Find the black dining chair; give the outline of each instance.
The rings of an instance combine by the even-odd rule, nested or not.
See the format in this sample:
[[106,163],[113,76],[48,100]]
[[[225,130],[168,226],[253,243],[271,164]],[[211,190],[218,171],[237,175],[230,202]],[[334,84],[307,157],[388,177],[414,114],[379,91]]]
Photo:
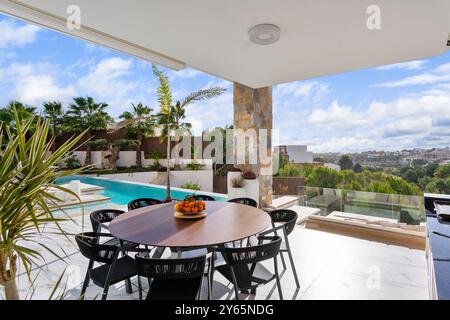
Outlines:
[[256,208],[257,207],[257,203],[254,199],[248,198],[242,197],[244,198],[237,198],[228,200],[228,202],[237,203],[251,206]]
[[140,198],[130,201],[128,204],[128,209],[129,211],[144,207],[145,207],[158,204],[162,204],[163,202],[159,200],[150,198]]
[[[95,284],[103,289],[102,300],[106,300],[110,285],[112,285],[125,280],[126,290],[127,293],[132,293],[131,281],[130,278],[137,275],[135,260],[128,255],[124,255],[119,258],[119,253],[127,251],[143,252],[145,249],[132,248],[125,246],[116,246],[101,243],[101,238],[110,238],[114,236],[103,233],[88,232],[76,235],[75,239],[82,255],[89,259],[88,267],[83,284],[80,296],[80,299],[83,299],[90,280]],[[94,267],[94,263],[99,263],[101,266]]]
[[[228,200],[227,202],[236,203],[242,204],[250,206],[257,208],[257,203],[254,199],[243,197],[241,198],[237,198]],[[235,242],[233,242],[233,246],[239,245],[242,246],[243,242],[243,240],[240,240],[239,243]],[[247,239],[247,243],[249,240],[250,239]]]
[[142,290],[141,277],[149,278],[149,290],[145,300],[194,300],[200,297],[203,277],[205,267],[206,255],[190,258],[168,259],[154,259],[149,257],[149,253],[140,253],[135,256],[138,277],[139,297],[142,301]]
[[265,236],[271,234],[278,235],[276,231],[281,231],[283,235],[283,241],[280,248],[280,255],[284,269],[286,269],[286,264],[283,255],[285,251],[288,255],[289,259],[293,273],[297,288],[300,288],[300,286],[294,262],[289,241],[288,237],[294,229],[297,221],[298,215],[295,211],[288,209],[279,209],[268,212],[269,216],[270,215],[273,228],[260,233],[260,236]]
[[[107,224],[111,222],[115,218],[126,212],[125,211],[116,209],[103,209],[94,211],[90,214],[90,219],[92,227],[93,232],[100,233],[106,233],[104,230],[109,231],[109,227]],[[112,238],[103,243],[108,245],[119,246],[121,242],[116,237],[112,237]],[[123,241],[121,245],[133,247],[138,246],[138,245],[128,241]]]
[[113,219],[124,213],[125,213],[125,211],[116,209],[101,209],[103,210],[99,210],[93,211],[90,215],[90,219],[92,227],[93,232],[97,232],[99,233],[103,231],[102,229],[109,230],[107,223],[111,222]]
[[[213,197],[208,195],[201,194],[197,194],[192,196],[196,199],[194,200],[201,201],[215,201],[217,200]],[[187,197],[189,197],[188,195]]]
[[[278,254],[282,240],[280,236],[260,236],[258,239],[258,245],[252,246],[235,248],[225,247],[212,248],[213,258],[210,259],[211,263],[210,277],[208,284],[212,286],[214,271],[217,270],[228,280],[233,284],[236,300],[239,300],[239,290],[244,291],[251,291],[249,292],[256,295],[256,288],[273,280],[276,280],[280,300],[283,300],[282,292],[278,270],[278,266],[276,257]],[[274,268],[274,273],[271,272],[260,263],[273,258]],[[223,257],[225,262],[217,266],[217,261],[214,257],[219,252]],[[212,292],[212,287],[208,291]],[[266,243],[263,241],[269,241]]]

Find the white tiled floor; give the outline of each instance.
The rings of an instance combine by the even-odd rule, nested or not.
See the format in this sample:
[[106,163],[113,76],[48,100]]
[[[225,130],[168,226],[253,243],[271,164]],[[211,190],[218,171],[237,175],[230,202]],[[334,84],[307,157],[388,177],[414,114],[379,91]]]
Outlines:
[[[424,251],[410,249],[313,230],[298,227],[289,237],[301,285],[301,289],[297,290],[290,267],[282,271],[281,278],[284,299],[428,299],[426,262]],[[19,278],[20,296],[32,295],[32,299],[48,299],[60,275],[66,270],[59,288],[66,288],[66,299],[77,299],[88,261],[79,253],[71,235],[68,240],[59,236],[56,243],[48,241],[49,245],[60,255],[65,256],[64,262],[39,248],[47,261],[32,271],[35,289],[33,294],[29,289],[30,282],[24,273]],[[226,280],[216,273],[213,290],[213,299],[234,299],[233,288]],[[269,284],[258,289],[256,296],[242,295],[246,299],[279,299],[275,284]],[[137,285],[134,279],[135,289],[131,295],[126,293],[123,283],[111,288],[108,299],[137,299]],[[77,226],[72,222],[64,222],[65,229],[75,234],[81,231],[81,217],[76,217]],[[87,291],[87,298],[94,298],[101,294],[101,289],[92,284]],[[86,230],[90,231],[87,217],[85,220]],[[268,262],[267,267],[271,268],[272,264]],[[206,293],[206,286],[202,293]]]

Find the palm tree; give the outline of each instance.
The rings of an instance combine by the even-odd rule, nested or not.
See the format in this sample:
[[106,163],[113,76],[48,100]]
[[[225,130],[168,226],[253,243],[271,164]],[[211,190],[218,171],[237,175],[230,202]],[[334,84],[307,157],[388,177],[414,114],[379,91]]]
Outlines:
[[18,101],[13,100],[8,103],[4,108],[0,109],[0,122],[4,125],[10,127],[12,130],[15,127],[14,112],[16,112],[19,119],[26,120],[34,117],[35,115],[36,108],[26,105]]
[[143,105],[141,102],[136,105],[131,103],[131,111],[127,111],[121,114],[120,117],[121,119],[125,119],[130,125],[126,127],[129,134],[133,136],[138,142],[136,146],[136,166],[141,169],[142,165],[142,145],[144,138],[149,137],[154,135],[155,129],[155,120],[152,114],[153,109]]
[[[93,97],[75,97],[73,103],[69,105],[69,109],[67,113],[67,123],[71,130],[71,131],[78,132],[87,130],[86,139],[91,139],[96,131],[106,130],[113,121],[112,117],[108,115],[108,114],[105,110],[109,105],[103,102],[95,103]],[[86,143],[86,152],[85,165],[91,165],[91,146]]]
[[[55,138],[59,136],[63,133],[63,128],[64,114],[61,102],[52,101],[54,102],[45,102],[43,105],[43,112],[44,116],[50,123],[51,135]],[[52,151],[54,152],[57,146],[55,142],[52,146]]]
[[171,150],[170,137],[176,132],[190,132],[191,124],[183,121],[186,117],[186,107],[190,104],[194,102],[207,100],[220,95],[226,90],[224,88],[214,87],[207,89],[203,89],[192,93],[182,100],[174,103],[172,94],[167,76],[154,65],[152,65],[153,71],[159,82],[159,85],[157,91],[157,95],[160,108],[160,111],[157,115],[158,123],[162,129],[161,138],[167,140],[167,173],[166,196],[166,202],[171,202],[170,187],[170,154]]

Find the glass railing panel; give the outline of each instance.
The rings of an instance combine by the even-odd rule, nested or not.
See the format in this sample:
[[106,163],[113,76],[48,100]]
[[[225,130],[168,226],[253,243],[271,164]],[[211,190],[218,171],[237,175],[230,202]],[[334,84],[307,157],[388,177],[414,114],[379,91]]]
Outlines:
[[300,205],[317,208],[321,210],[320,214],[326,216],[333,212],[338,211],[363,215],[367,216],[393,220],[410,224],[417,224],[424,221],[424,199],[420,196],[414,196],[394,194],[379,193],[351,190],[300,186],[298,192]]

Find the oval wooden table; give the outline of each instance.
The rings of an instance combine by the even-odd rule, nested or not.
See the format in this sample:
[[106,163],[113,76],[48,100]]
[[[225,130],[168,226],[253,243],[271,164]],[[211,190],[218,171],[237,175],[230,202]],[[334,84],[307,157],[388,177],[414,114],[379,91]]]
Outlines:
[[114,219],[109,226],[110,233],[120,239],[140,244],[161,247],[181,248],[192,247],[209,247],[243,239],[254,235],[266,229],[271,223],[270,217],[266,212],[253,207],[235,203],[210,201],[206,203],[206,210],[207,216],[201,219],[191,220],[178,219],[174,217],[175,210],[173,203],[159,205],[155,205],[137,209],[121,215]]

